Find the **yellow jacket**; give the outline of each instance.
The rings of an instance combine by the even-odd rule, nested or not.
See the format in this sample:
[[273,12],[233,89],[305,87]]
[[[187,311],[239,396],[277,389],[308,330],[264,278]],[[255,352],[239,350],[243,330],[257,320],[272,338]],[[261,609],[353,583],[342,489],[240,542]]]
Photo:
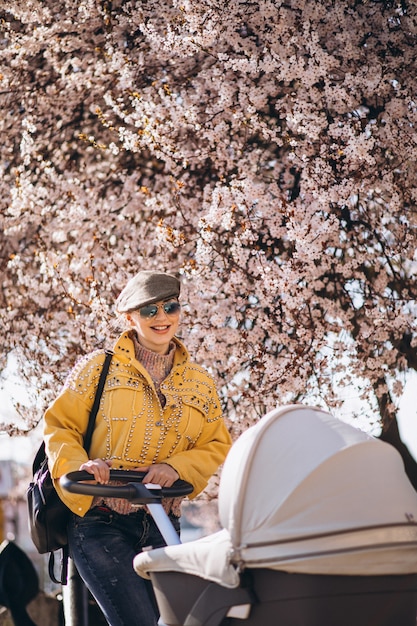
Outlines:
[[71,510],[82,517],[90,507],[93,497],[74,494],[62,490],[57,479],[68,472],[77,470],[89,458],[112,459],[112,469],[129,469],[154,463],[167,462],[177,471],[181,479],[188,481],[195,487],[191,499],[205,488],[209,479],[223,462],[231,445],[231,440],[222,417],[221,406],[213,380],[204,368],[190,361],[188,352],[180,340],[174,339],[177,346],[172,370],[160,387],[166,399],[165,408],[161,405],[153,383],[147,371],[135,357],[133,342],[126,332],[117,341],[97,416],[89,455],[83,448],[83,439],[104,359],[103,351],[96,351],[81,359],[69,375],[61,393],[46,411],[44,417],[44,437],[51,474],[60,497]]

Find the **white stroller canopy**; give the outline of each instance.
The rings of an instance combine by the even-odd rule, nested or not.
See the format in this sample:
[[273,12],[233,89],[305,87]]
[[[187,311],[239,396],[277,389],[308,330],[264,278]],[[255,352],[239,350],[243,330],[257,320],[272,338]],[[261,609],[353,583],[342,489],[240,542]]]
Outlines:
[[262,567],[288,571],[318,574],[357,574],[361,575],[417,573],[417,495],[406,476],[401,456],[394,448],[335,418],[325,411],[300,405],[292,405],[271,411],[237,440],[229,453],[222,472],[219,495],[219,513],[223,531],[197,541],[140,554],[135,559],[135,569],[142,575],[155,570],[184,571],[231,587],[239,585],[238,569]]

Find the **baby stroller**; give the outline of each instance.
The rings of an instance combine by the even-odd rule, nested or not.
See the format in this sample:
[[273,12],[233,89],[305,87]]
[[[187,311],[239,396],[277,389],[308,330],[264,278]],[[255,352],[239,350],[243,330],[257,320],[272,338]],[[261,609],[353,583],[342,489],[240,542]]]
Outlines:
[[300,405],[292,405],[270,412],[240,436],[230,451],[222,472],[219,494],[219,514],[222,530],[196,541],[143,552],[135,557],[134,566],[138,574],[152,579],[163,625],[172,626],[415,626],[417,602],[417,495],[406,477],[400,455],[394,448],[336,419],[325,411]]

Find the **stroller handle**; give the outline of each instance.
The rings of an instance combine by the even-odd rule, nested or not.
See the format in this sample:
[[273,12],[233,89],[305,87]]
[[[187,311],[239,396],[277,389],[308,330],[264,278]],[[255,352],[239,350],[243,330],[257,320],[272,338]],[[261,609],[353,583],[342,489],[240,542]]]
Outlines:
[[142,472],[123,470],[110,470],[110,480],[123,482],[127,483],[122,485],[101,484],[88,482],[95,480],[94,475],[84,470],[80,470],[67,473],[60,478],[60,485],[66,490],[72,493],[97,496],[123,498],[137,504],[159,503],[163,497],[177,497],[189,495],[194,489],[190,483],[179,479],[170,487],[163,487],[161,488],[153,486],[146,487],[142,482],[146,474]]

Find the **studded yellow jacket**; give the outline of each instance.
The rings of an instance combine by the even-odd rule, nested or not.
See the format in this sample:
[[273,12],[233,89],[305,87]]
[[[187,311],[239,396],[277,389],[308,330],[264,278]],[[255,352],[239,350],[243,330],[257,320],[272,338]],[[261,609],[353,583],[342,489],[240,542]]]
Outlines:
[[147,371],[135,357],[134,343],[125,332],[117,342],[98,411],[89,456],[83,449],[83,439],[104,359],[104,352],[96,351],[80,360],[70,374],[61,393],[46,411],[44,417],[44,435],[50,470],[60,497],[74,513],[83,516],[91,505],[92,497],[70,493],[62,490],[57,479],[66,473],[77,470],[89,458],[112,459],[112,469],[128,469],[159,462],[167,462],[177,471],[181,479],[188,481],[195,487],[191,499],[205,488],[209,479],[223,462],[231,445],[231,440],[222,417],[220,402],[212,379],[205,369],[191,361],[184,345],[177,339],[172,371],[159,387],[167,400],[163,408]]

